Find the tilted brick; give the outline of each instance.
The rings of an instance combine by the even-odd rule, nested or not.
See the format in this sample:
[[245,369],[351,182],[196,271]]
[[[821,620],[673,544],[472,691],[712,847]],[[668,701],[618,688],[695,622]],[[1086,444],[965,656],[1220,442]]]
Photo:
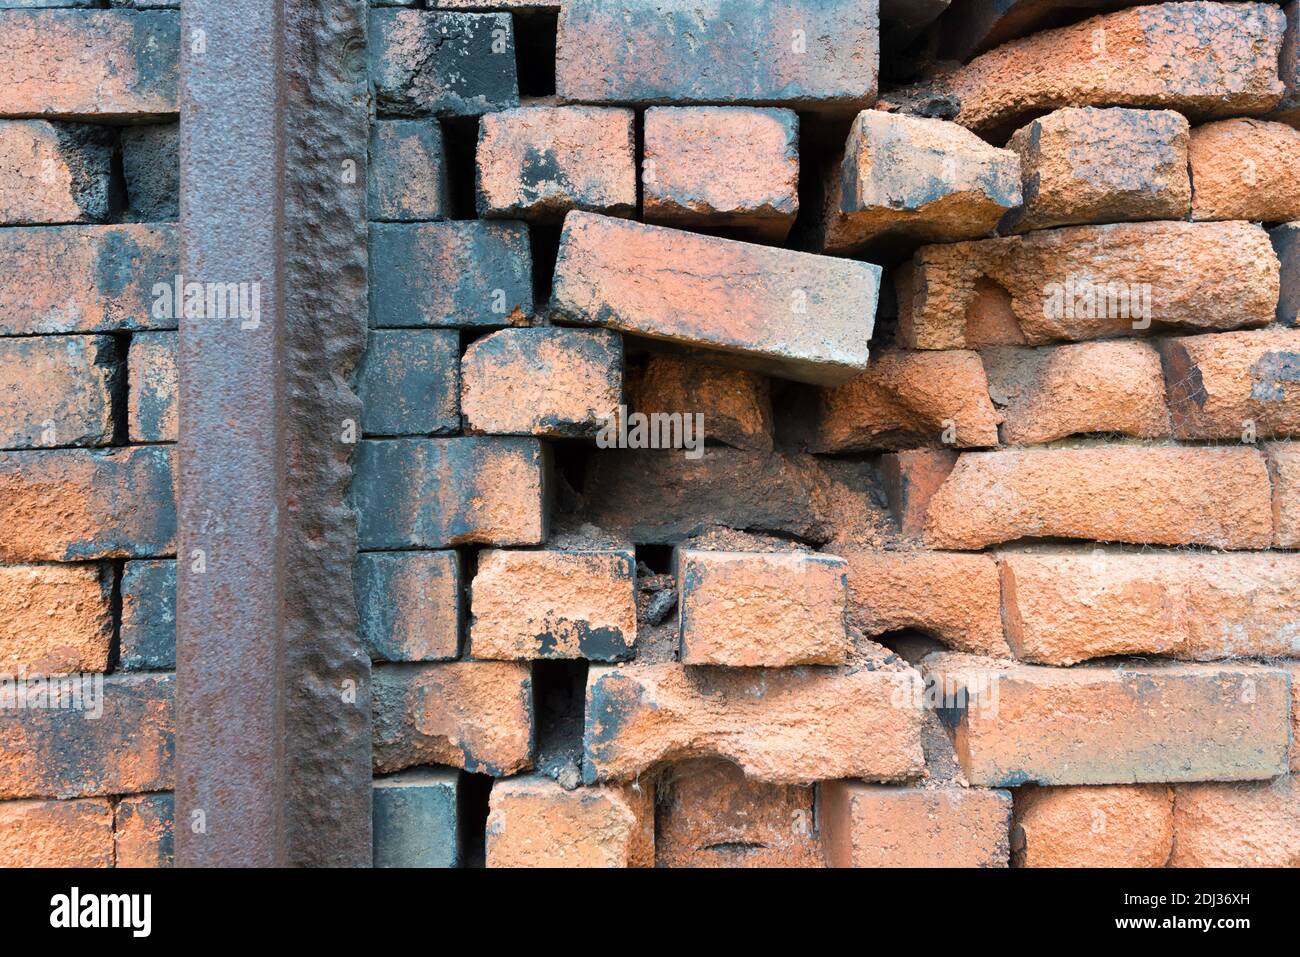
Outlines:
[[113,628],[111,573],[98,564],[0,566],[0,671],[14,673],[20,670],[44,674],[108,671]]
[[1272,485],[1272,511],[1274,530],[1273,545],[1284,548],[1300,548],[1300,442],[1271,443],[1266,448],[1266,452]]
[[551,779],[534,775],[494,782],[490,797],[486,844],[488,868],[590,868],[649,867],[654,865],[654,820],[653,797],[648,784],[618,785],[579,788],[570,792]]
[[174,865],[174,799],[172,793],[139,795],[124,798],[115,806],[114,821],[114,839],[115,863],[116,867],[145,868],[170,867]]
[[179,436],[178,394],[179,390],[178,346],[179,334],[175,332],[148,332],[133,334],[128,353],[128,429],[131,442],[176,442]]
[[1244,220],[1279,222],[1300,219],[1300,132],[1285,124],[1249,118],[1238,118],[1206,124],[1192,130],[1189,149],[1190,169],[1193,186],[1192,220]]
[[100,799],[77,800],[28,800],[0,802],[0,868],[73,867],[107,868],[114,866],[113,825],[113,809],[109,801]]
[[1271,329],[1169,339],[1161,343],[1167,381],[1167,391],[1174,436],[1184,439],[1219,439],[1239,441],[1300,435],[1300,330]]
[[17,225],[105,222],[111,214],[111,180],[115,138],[109,128],[84,124],[52,123],[40,120],[0,121],[0,225]]
[[127,671],[171,669],[175,667],[176,611],[176,560],[132,561],[125,563],[121,583],[120,668]]
[[459,773],[451,769],[419,767],[375,779],[372,788],[373,865],[382,868],[447,868],[461,866],[462,850],[459,834]]
[[456,658],[460,647],[460,635],[462,574],[460,557],[454,550],[422,552],[375,552],[358,554],[354,569],[354,585],[362,640],[372,660],[402,662],[436,661]]
[[1174,836],[1174,790],[1163,784],[1048,787],[1026,786],[1015,790],[1015,821],[1012,838],[1013,860],[1019,867],[1164,867],[1172,851]]
[[395,329],[371,331],[358,375],[358,392],[362,405],[361,427],[365,434],[385,436],[446,434],[459,431],[461,422],[459,397],[461,381],[459,334],[454,330]]
[[170,123],[123,127],[120,133],[123,173],[125,182],[127,206],[123,215],[126,220],[134,222],[174,222],[179,220],[180,161],[179,156],[179,121]]
[[1174,851],[1169,863],[1171,867],[1294,867],[1300,856],[1300,786],[1293,775],[1284,775],[1273,781],[1237,784],[1215,783],[1181,785],[1175,788],[1174,823]]
[[368,172],[368,218],[374,221],[400,221],[443,220],[451,218],[447,164],[443,135],[438,121],[426,120],[375,121],[371,124]]
[[1270,240],[1280,263],[1280,292],[1275,318],[1280,324],[1291,327],[1300,326],[1300,222],[1278,225],[1269,231]]
[[45,336],[37,337],[0,339],[0,447],[14,449],[66,446],[102,446],[113,440],[113,396],[121,375],[117,346],[111,338],[103,336]]
[[628,410],[648,416],[655,414],[703,414],[705,434],[709,440],[724,443],[738,449],[767,452],[773,448],[774,423],[770,383],[765,377],[753,372],[720,366],[688,356],[657,353],[649,355],[643,370],[627,369],[625,382]]

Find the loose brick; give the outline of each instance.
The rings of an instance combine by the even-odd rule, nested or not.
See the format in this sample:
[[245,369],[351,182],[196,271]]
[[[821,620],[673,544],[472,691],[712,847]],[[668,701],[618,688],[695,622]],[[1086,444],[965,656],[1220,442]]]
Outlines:
[[1290,223],[1278,226],[1269,231],[1270,240],[1280,263],[1280,293],[1275,318],[1280,324],[1291,327],[1300,326],[1300,223]]
[[976,58],[948,79],[961,104],[958,123],[993,138],[1022,124],[1029,115],[1067,106],[1113,106],[1175,109],[1195,120],[1266,112],[1276,105],[1284,91],[1277,72],[1285,18],[1274,4],[1193,2],[1144,6],[1109,14],[1005,44]]
[[128,355],[128,429],[131,441],[136,443],[177,441],[179,433],[178,401],[179,375],[177,351],[179,334],[174,332],[155,332],[133,334]]
[[480,120],[477,153],[477,207],[480,217],[552,221],[561,220],[568,210],[579,209],[626,217],[634,216],[637,202],[634,115],[632,110],[574,106],[512,109],[486,115]]
[[97,446],[109,444],[113,438],[113,394],[119,379],[118,351],[113,339],[102,336],[63,336],[0,339],[0,446],[7,448],[35,448],[74,445]]
[[[0,231],[0,335],[19,336],[38,334],[177,328],[177,317],[171,316],[171,284],[178,271],[178,242],[174,225],[117,225],[46,227]],[[165,299],[162,306],[157,305],[160,291]]]
[[379,114],[393,116],[474,116],[519,105],[513,25],[509,13],[455,13],[420,10],[370,10],[367,48],[369,72]]
[[532,439],[470,437],[447,439],[399,439],[361,442],[357,457],[353,494],[359,517],[359,547],[368,549],[437,548],[470,543],[509,545],[539,544],[546,538],[545,491],[545,461],[541,444]]
[[179,111],[180,18],[175,12],[96,10],[0,11],[0,45],[9,52],[0,71],[0,116],[46,116],[92,118],[98,121],[174,117]]
[[1148,785],[1109,785],[1085,787],[1025,787],[1016,789],[1013,861],[1018,867],[1164,867],[1172,852],[1174,836],[1174,790],[1163,784]]
[[110,189],[115,138],[108,128],[83,124],[54,123],[38,120],[0,121],[0,225],[20,225],[105,222],[111,214]]
[[377,221],[402,221],[443,220],[451,218],[446,155],[441,127],[436,121],[425,120],[374,121],[371,126],[368,173],[368,218]]
[[174,865],[174,801],[172,793],[131,796],[123,799],[115,807],[114,830],[115,862],[117,867],[142,868],[170,867]]
[[798,115],[790,110],[740,107],[657,107],[645,110],[642,176],[644,221],[683,228],[722,230],[739,238],[782,244],[798,212]]
[[1272,329],[1170,339],[1161,344],[1165,365],[1169,406],[1174,436],[1184,439],[1221,439],[1243,441],[1300,434],[1300,330]]
[[522,322],[533,309],[530,256],[527,227],[521,223],[458,222],[406,224],[373,224],[370,228],[370,325],[375,328],[396,327],[484,327],[505,326]]
[[875,356],[864,373],[843,385],[822,391],[810,449],[815,452],[844,452],[931,446],[966,448],[998,445],[998,416],[991,401],[984,368],[977,353],[961,351],[917,352],[892,351]]
[[654,865],[654,822],[653,799],[647,786],[640,785],[591,787],[568,791],[550,778],[531,776],[494,782],[491,794],[486,843],[488,868],[588,868],[649,867]]
[[371,658],[376,661],[415,662],[455,659],[459,652],[462,574],[460,556],[454,551],[427,552],[379,552],[358,554],[354,570],[354,585],[362,639]]
[[688,0],[660,0],[654,4],[631,3],[624,0],[569,0],[561,6],[556,67],[556,91],[562,100],[582,102],[781,105],[809,111],[853,112],[868,107],[876,98],[879,49],[878,3],[843,0],[762,0],[758,3],[723,3],[704,9]]
[[1191,132],[1189,155],[1193,187],[1192,216],[1194,220],[1245,220],[1280,222],[1300,218],[1300,132],[1285,124],[1253,119],[1240,118],[1204,124]]
[[749,779],[731,762],[702,759],[674,764],[658,785],[659,816],[656,825],[656,865],[663,867],[757,868],[776,867],[816,868],[826,866],[814,832],[814,788],[807,786],[765,783]]
[[946,480],[956,464],[959,452],[945,449],[941,450],[908,450],[882,456],[881,465],[884,487],[890,509],[901,533],[909,537],[918,536],[924,531],[929,501]]
[[829,386],[843,382],[865,369],[877,302],[880,271],[876,266],[704,236],[575,211],[565,219],[550,305],[563,320],[584,325],[603,325],[625,332],[713,350],[735,363],[771,374]]
[[1174,849],[1169,864],[1174,867],[1295,867],[1300,857],[1300,787],[1292,775],[1284,775],[1273,781],[1244,784],[1211,783],[1179,786],[1175,790],[1174,823]]
[[107,868],[114,865],[113,830],[113,809],[107,800],[88,799],[56,801],[29,800],[0,802],[0,868],[41,867],[84,867]]
[[1209,223],[1158,222],[1071,227],[974,242],[922,247],[897,275],[899,322],[897,344],[907,348],[948,349],[1010,344],[1039,344],[1141,334],[1166,327],[1207,331],[1268,324],[1275,315],[1279,286],[1279,266],[1263,229],[1245,222]]
[[765,377],[749,371],[718,366],[686,356],[658,353],[649,355],[643,370],[628,369],[626,383],[628,410],[649,416],[656,414],[703,414],[707,438],[740,449],[768,452],[773,448],[774,425],[770,383]]
[[1114,433],[1143,439],[1170,436],[1170,423],[1165,401],[1160,353],[1149,344],[1131,341],[1104,341],[1035,348],[987,347],[980,352],[989,383],[989,391],[1002,416],[1001,437],[1007,444],[1026,445],[1045,443],[1073,435]]
[[1002,225],[1003,232],[1019,232],[1066,225],[1188,218],[1191,207],[1191,183],[1188,172],[1189,123],[1181,114],[1171,110],[1100,109],[1090,107],[1061,109],[1032,121],[1014,133],[1007,145],[1020,156],[1024,199],[1023,207],[1008,214]]
[[660,762],[699,757],[725,758],[740,766],[748,778],[775,783],[804,784],[829,778],[852,777],[882,781],[904,780],[920,774],[924,764],[920,740],[919,695],[914,695],[918,677],[911,671],[798,668],[758,671],[685,668],[679,664],[590,667],[587,688],[584,777],[585,781],[631,780]]
[[844,664],[852,648],[846,625],[846,562],[837,556],[802,552],[732,552],[680,549],[675,556],[678,579],[681,662],[690,665],[718,665],[736,667],[783,667],[813,664]]
[[859,114],[851,128],[840,165],[831,169],[827,182],[820,248],[829,253],[848,254],[860,252],[888,241],[943,242],[972,239],[991,234],[1005,213],[1021,204],[1020,160],[1013,151],[995,148],[961,126],[944,120],[868,109]]
[[1003,636],[998,569],[994,559],[988,555],[915,551],[885,551],[841,548],[840,552],[846,561],[850,623],[869,637],[903,629],[917,629],[936,638],[952,649],[996,656],[1007,656],[1009,650]]
[[1158,663],[1116,666],[1079,666],[1068,669],[1019,664],[955,653],[927,655],[921,665],[948,707],[957,756],[968,781],[979,786],[1004,787],[1030,783],[1062,785],[1265,779],[1287,770],[1290,694],[1286,673],[1257,665]]
[[936,548],[972,549],[1023,538],[1076,538],[1144,544],[1199,544],[1222,548],[1266,548],[1272,539],[1268,477],[1263,456],[1251,448],[1190,448],[1131,446],[1100,446],[1080,448],[964,452],[946,481],[929,501],[925,537]]
[[374,668],[372,683],[374,769],[379,774],[424,764],[442,764],[501,777],[531,767],[534,741],[533,700],[530,665],[512,662],[459,661],[418,665],[384,664]]
[[180,163],[179,158],[179,122],[125,127],[120,132],[123,170],[127,197],[126,220],[137,222],[174,222],[179,220]]
[[125,563],[121,586],[120,667],[126,671],[171,669],[175,667],[176,605],[176,562],[172,560],[158,561],[133,561]]
[[420,767],[375,779],[372,792],[373,846],[373,865],[382,868],[450,868],[460,866],[462,859],[458,822],[459,773],[451,769]]
[[633,656],[636,638],[636,559],[631,549],[602,551],[516,550],[487,550],[480,552],[472,592],[471,652],[476,659],[558,659],[581,658],[596,661],[621,661]]
[[592,436],[616,413],[622,401],[623,344],[619,334],[602,330],[579,330],[551,327],[502,330],[471,342],[461,361],[462,392],[461,401],[467,432],[480,433],[537,435],[551,438]]
[[459,334],[453,330],[372,330],[368,336],[367,350],[358,375],[358,392],[362,405],[362,429],[365,434],[385,436],[446,434],[460,431],[460,413],[459,395],[461,383]]
[[96,564],[78,565],[40,565],[0,567],[0,671],[12,673],[22,670],[42,674],[107,671],[113,628],[111,573]]
[[1008,840],[1012,806],[1011,795],[1008,791],[973,789],[950,786],[936,788],[884,786],[845,781],[829,781],[821,786],[820,819],[828,861],[832,867],[1007,867],[1009,851]]
[[106,558],[153,557],[173,553],[176,529],[171,451],[160,446],[99,452],[83,450],[49,450],[0,453],[0,562],[73,561]]
[[1275,531],[1273,545],[1290,549],[1300,547],[1300,442],[1272,443],[1266,449],[1272,486],[1272,511]]
[[[88,676],[71,676],[41,684],[32,675],[15,688],[12,676],[0,677],[0,799],[19,798],[100,796],[168,790],[172,787],[174,736],[174,675],[125,675],[102,678],[102,689]],[[17,709],[14,699],[27,692],[26,707]]]

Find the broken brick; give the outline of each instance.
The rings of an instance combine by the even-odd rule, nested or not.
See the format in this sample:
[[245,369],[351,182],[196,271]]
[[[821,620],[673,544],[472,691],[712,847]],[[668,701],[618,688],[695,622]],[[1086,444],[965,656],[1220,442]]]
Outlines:
[[627,370],[627,404],[630,412],[644,415],[703,414],[706,439],[741,449],[768,453],[772,449],[774,428],[770,382],[764,376],[744,370],[727,368],[693,357],[656,353],[649,356],[643,370]]

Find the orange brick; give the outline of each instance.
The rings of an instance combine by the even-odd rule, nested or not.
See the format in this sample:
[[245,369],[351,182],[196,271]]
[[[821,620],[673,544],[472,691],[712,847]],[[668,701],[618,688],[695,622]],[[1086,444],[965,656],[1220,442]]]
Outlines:
[[19,670],[47,674],[107,671],[113,630],[113,617],[110,605],[112,587],[111,574],[97,564],[0,566],[0,671],[15,672]]
[[1186,439],[1220,439],[1243,441],[1300,434],[1300,329],[1271,329],[1180,338],[1164,341],[1163,346],[1169,405],[1175,437]]
[[1283,775],[1272,781],[1240,784],[1216,783],[1181,785],[1175,788],[1174,825],[1174,851],[1169,863],[1174,867],[1295,867],[1300,858],[1300,786],[1292,775]]
[[772,449],[774,428],[770,385],[765,377],[749,371],[718,366],[697,358],[663,354],[651,354],[642,372],[628,371],[627,390],[629,411],[646,415],[657,413],[703,414],[707,438],[736,448],[767,452]]
[[171,867],[174,862],[173,822],[174,810],[173,794],[138,795],[123,798],[115,807],[114,828],[115,861],[117,867],[146,868]]
[[18,225],[105,222],[111,214],[111,177],[115,141],[111,131],[104,127],[83,124],[51,123],[39,120],[0,121],[0,225]]
[[25,800],[0,802],[0,867],[11,868],[34,867],[84,867],[105,868],[114,866],[113,827],[113,810],[108,800],[87,799],[83,800]]
[[1193,220],[1244,220],[1279,222],[1300,219],[1300,131],[1282,123],[1253,119],[1240,118],[1209,123],[1192,130],[1190,140],[1190,167],[1193,185],[1192,216]]
[[117,346],[111,338],[103,336],[43,336],[39,337],[0,339],[0,445],[6,448],[33,448],[63,446],[97,446],[109,444],[113,438],[113,393],[120,376]]
[[1272,483],[1272,508],[1275,533],[1273,544],[1279,547],[1289,548],[1300,547],[1300,442],[1270,443],[1266,449]]
[[887,498],[900,531],[905,536],[919,536],[925,528],[928,503],[947,479],[957,462],[959,455],[956,451],[944,449],[902,451],[883,456],[881,466]]
[[529,776],[494,782],[487,825],[487,866],[493,868],[571,868],[652,867],[655,859],[653,795],[647,783],[581,788],[569,792],[549,778]]
[[1012,834],[1013,862],[1019,867],[1164,867],[1172,851],[1174,835],[1173,790],[1164,784],[1062,787],[1022,787],[1015,791],[1015,822]]

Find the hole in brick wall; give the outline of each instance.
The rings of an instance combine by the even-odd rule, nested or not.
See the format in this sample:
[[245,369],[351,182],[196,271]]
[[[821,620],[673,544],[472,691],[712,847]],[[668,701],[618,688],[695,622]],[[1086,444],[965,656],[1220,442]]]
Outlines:
[[112,624],[108,664],[108,671],[111,673],[117,670],[120,660],[121,625],[122,621],[122,589],[125,560],[112,560],[102,572],[111,576],[110,613]]
[[561,441],[550,441],[552,474],[559,485],[557,503],[562,508],[566,505],[565,496],[569,494],[581,495],[585,487],[585,475],[590,457],[597,452],[595,447],[585,441]]
[[490,795],[493,779],[488,775],[462,772],[459,783],[457,804],[458,816],[458,827],[463,867],[484,867],[486,859],[486,832]]
[[519,92],[521,97],[545,97],[554,95],[556,91],[556,62],[558,19],[558,11],[521,11],[514,14],[514,29]]
[[661,544],[642,544],[635,546],[635,554],[638,565],[644,564],[654,574],[671,574],[672,567],[673,546]]
[[557,780],[566,787],[573,787],[580,783],[581,775],[588,661],[581,659],[571,660],[539,660],[534,662],[532,676],[537,738],[537,767],[540,772]]
[[634,116],[634,159],[635,169],[636,219],[644,222],[644,186],[641,171],[644,167],[645,155],[645,109],[636,109]]
[[440,120],[444,143],[450,212],[452,220],[472,219],[476,217],[476,168],[475,163],[478,134],[478,117],[453,117]]
[[557,259],[563,223],[529,223],[529,236],[533,275],[534,309],[537,314],[546,314],[551,294],[553,275]]
[[124,220],[128,210],[129,200],[127,189],[121,135],[119,131],[115,134],[116,142],[112,155],[110,171],[108,204],[109,204],[109,222],[120,222]]
[[799,212],[787,243],[792,248],[811,250],[818,223],[822,214],[825,176],[840,160],[853,118],[835,118],[801,112],[799,116],[799,181],[798,186]]
[[96,365],[110,364],[113,369],[109,384],[113,429],[112,446],[126,446],[129,441],[129,418],[128,407],[129,385],[129,369],[128,358],[132,337],[130,333],[114,333],[110,335],[112,343],[112,351],[106,354],[102,353],[96,357]]
[[904,629],[870,637],[869,640],[885,647],[910,663],[915,664],[932,652],[948,650],[947,646],[937,638],[918,630]]

